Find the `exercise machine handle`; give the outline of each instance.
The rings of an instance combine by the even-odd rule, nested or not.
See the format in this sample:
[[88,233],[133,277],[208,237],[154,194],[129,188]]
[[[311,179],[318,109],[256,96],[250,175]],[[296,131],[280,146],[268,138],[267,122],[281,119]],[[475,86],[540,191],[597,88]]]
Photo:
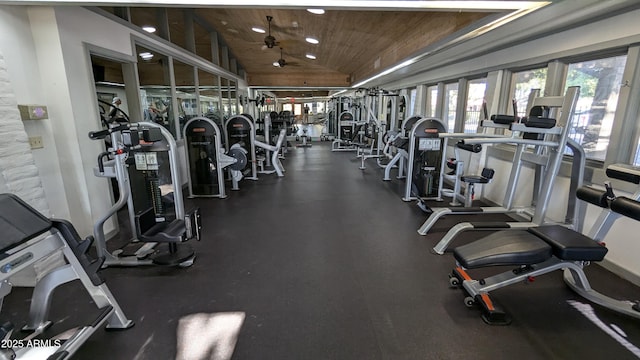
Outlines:
[[98,139],[102,139],[114,132],[125,130],[129,128],[129,124],[122,124],[108,129],[97,131],[92,131],[88,133],[89,138],[94,140]]
[[98,155],[98,168],[100,173],[104,173],[104,167],[103,158],[106,157],[107,157],[111,154],[108,152],[103,152]]

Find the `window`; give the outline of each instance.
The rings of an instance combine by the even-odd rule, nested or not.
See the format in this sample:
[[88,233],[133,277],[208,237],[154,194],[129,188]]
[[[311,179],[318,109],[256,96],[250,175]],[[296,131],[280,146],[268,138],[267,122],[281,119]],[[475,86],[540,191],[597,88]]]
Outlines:
[[[184,126],[188,120],[198,115],[197,100],[195,91],[194,70],[193,66],[174,60],[174,70],[176,89],[176,94],[177,114],[179,122],[179,133],[181,136]],[[174,113],[169,109],[165,109],[169,123],[173,124]]]
[[[512,73],[512,82],[510,94],[511,95],[511,99],[516,101],[518,116],[526,116],[526,113],[528,98],[532,89],[539,89],[543,91],[545,86],[547,75],[547,68],[540,68],[536,69],[528,70]],[[512,107],[510,106],[507,112],[508,114],[512,114]]]
[[136,51],[140,59],[137,64],[140,87],[140,94],[143,116],[144,121],[160,123],[169,130],[175,138],[176,134],[173,117],[170,114],[169,109],[171,102],[171,83],[169,75],[169,62],[168,57],[154,50],[145,48],[138,45]]
[[566,86],[580,86],[580,96],[571,121],[571,128],[568,136],[583,146],[587,159],[604,161],[608,147],[624,69],[626,62],[626,55],[569,64]]
[[464,123],[464,133],[473,133],[477,132],[478,127],[482,111],[482,106],[484,101],[486,88],[486,77],[481,79],[472,80],[468,82],[468,87]]
[[426,113],[425,115],[429,117],[434,117],[436,114],[436,109],[438,93],[438,88],[437,84],[432,86],[427,87],[427,100]]
[[416,90],[415,88],[410,90],[410,101],[411,107],[410,111],[409,116],[413,116],[414,114],[418,114],[422,113],[421,109],[416,108],[417,104],[417,88]]
[[220,94],[217,75],[211,74],[200,69],[198,70],[199,90],[199,101],[200,105],[199,114],[208,118],[215,122],[221,129],[224,127],[220,103]]
[[443,113],[444,121],[447,125],[447,132],[453,132],[454,130],[456,115],[456,111],[458,96],[458,82],[454,83],[450,83],[445,85],[445,93],[444,106]]

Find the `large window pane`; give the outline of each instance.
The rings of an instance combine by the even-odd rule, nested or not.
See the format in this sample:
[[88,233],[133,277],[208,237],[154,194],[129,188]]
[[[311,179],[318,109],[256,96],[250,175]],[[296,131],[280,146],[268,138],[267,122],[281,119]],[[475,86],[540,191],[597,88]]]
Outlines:
[[570,64],[568,70],[566,86],[580,86],[580,97],[572,119],[569,136],[583,146],[588,159],[604,161],[609,141],[615,113],[627,55],[618,56]]
[[171,94],[169,64],[168,57],[154,50],[148,49],[138,45],[136,49],[139,59],[137,66],[140,85],[140,94],[144,121],[156,122],[163,125],[176,137],[173,121],[173,117],[169,115],[169,107],[171,103]]
[[473,133],[477,132],[482,110],[482,105],[484,101],[486,86],[486,78],[473,80],[468,82],[468,87],[465,112],[464,125],[464,133]]
[[[510,93],[511,99],[516,101],[518,116],[526,116],[527,102],[532,89],[539,89],[543,91],[545,86],[547,75],[547,68],[540,68],[534,69],[512,73],[512,83]],[[507,111],[508,115],[513,113],[511,105]]]
[[211,74],[199,69],[198,72],[200,105],[199,114],[212,120],[222,129],[224,125],[222,121],[222,112],[220,102],[220,94],[217,75]]
[[453,132],[455,124],[457,103],[458,97],[458,83],[451,83],[445,85],[445,94],[443,114],[444,120],[447,125],[448,132]]
[[[183,128],[188,120],[198,115],[197,102],[195,90],[194,71],[194,67],[179,61],[174,61],[174,69],[176,88],[177,115],[179,120],[179,131],[182,135]],[[169,111],[169,116],[173,117],[173,111]]]
[[427,90],[427,103],[426,112],[425,116],[434,117],[436,113],[436,108],[438,96],[438,89],[437,85],[433,85],[435,86],[429,86]]
[[228,95],[229,97],[231,114],[234,115],[240,114],[240,111],[238,107],[238,94],[235,81],[230,80],[229,83],[229,90]]

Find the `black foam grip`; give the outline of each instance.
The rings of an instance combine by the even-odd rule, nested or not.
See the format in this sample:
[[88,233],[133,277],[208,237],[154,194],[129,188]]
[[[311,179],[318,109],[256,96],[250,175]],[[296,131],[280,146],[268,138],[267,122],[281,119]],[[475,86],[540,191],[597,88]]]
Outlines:
[[94,140],[98,139],[102,139],[111,134],[109,129],[105,129],[107,130],[93,131],[89,132],[88,137],[89,135],[89,138]]

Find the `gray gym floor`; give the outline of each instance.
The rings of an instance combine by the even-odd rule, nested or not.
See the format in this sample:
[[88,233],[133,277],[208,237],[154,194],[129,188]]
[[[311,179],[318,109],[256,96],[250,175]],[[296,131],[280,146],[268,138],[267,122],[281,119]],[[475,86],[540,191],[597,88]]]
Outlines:
[[[443,218],[428,237],[419,236],[416,231],[426,217],[414,204],[401,201],[401,182],[382,182],[382,171],[370,160],[365,171],[360,170],[354,153],[331,153],[328,142],[314,142],[312,148],[291,148],[284,163],[287,176],[263,175],[258,182],[242,181],[240,191],[230,193],[230,198],[188,200],[202,209],[204,232],[202,242],[192,244],[198,256],[191,268],[112,268],[102,271],[111,290],[126,313],[137,324],[131,330],[111,332],[100,330],[77,352],[77,359],[173,359],[204,344],[206,356],[183,356],[187,359],[222,359],[238,334],[232,359],[548,359],[633,359],[640,356],[640,321],[617,314],[581,299],[564,285],[560,272],[548,274],[529,284],[518,284],[494,292],[494,298],[514,317],[511,326],[488,326],[481,320],[479,310],[463,305],[463,291],[449,288],[447,275],[455,265],[451,255],[436,256],[429,250],[458,218]],[[77,284],[68,284],[56,293],[51,317],[62,320],[51,329],[52,333],[92,319],[94,312],[87,295],[77,296]],[[595,265],[586,270],[594,286],[607,294],[640,300],[640,290]],[[28,309],[29,289],[14,289],[0,314],[18,323]],[[603,328],[596,326],[569,303],[572,299],[592,307]],[[468,232],[455,243],[464,243],[485,234]],[[493,273],[497,269],[483,269],[482,273]]]

